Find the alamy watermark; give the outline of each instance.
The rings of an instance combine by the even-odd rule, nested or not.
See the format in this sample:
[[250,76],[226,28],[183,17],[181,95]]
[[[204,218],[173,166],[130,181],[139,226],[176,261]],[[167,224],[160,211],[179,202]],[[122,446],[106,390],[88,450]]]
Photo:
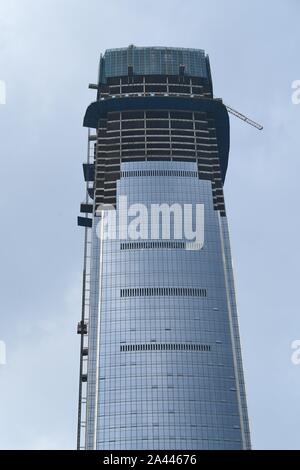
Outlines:
[[0,104],[6,104],[6,85],[4,81],[2,80],[0,80]]
[[184,204],[174,203],[170,205],[166,203],[145,205],[141,203],[128,204],[127,196],[120,196],[118,202],[118,212],[112,205],[104,204],[98,206],[96,214],[101,217],[101,221],[97,227],[97,234],[100,239],[108,240],[186,240],[186,249],[195,250],[203,249],[204,241],[204,204]]
[[6,363],[6,345],[4,341],[0,340],[0,365],[5,365]]
[[291,88],[294,90],[291,97],[292,103],[296,105],[300,104],[300,80],[294,80],[292,83]]
[[294,350],[291,356],[291,362],[295,365],[299,365],[300,363],[300,340],[294,340],[291,344],[291,349],[293,349]]

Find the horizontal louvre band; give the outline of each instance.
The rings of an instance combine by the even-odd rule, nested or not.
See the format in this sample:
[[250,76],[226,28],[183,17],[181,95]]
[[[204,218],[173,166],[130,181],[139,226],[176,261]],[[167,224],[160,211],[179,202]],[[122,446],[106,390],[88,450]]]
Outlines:
[[145,343],[141,344],[124,344],[120,345],[120,352],[144,351],[201,351],[206,352],[211,351],[211,346],[206,344],[179,343]]
[[138,288],[120,289],[120,297],[134,297],[155,296],[180,296],[203,297],[207,297],[207,290],[203,288],[171,287],[150,287],[146,288]]
[[156,241],[148,241],[126,242],[122,242],[120,245],[120,249],[122,250],[126,250],[149,249],[185,249],[187,244],[183,241],[170,241],[158,240]]
[[121,171],[121,177],[129,177],[150,176],[165,176],[186,177],[198,177],[198,173],[195,171],[173,170],[161,170],[156,169],[152,170],[137,170],[125,171]]

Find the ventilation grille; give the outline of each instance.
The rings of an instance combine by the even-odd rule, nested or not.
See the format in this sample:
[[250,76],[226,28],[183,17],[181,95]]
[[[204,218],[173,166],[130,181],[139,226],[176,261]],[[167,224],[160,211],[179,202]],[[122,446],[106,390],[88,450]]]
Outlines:
[[198,172],[194,171],[174,170],[161,170],[156,169],[152,170],[142,170],[122,171],[121,173],[121,177],[130,177],[151,176],[165,176],[186,177],[198,177]]
[[136,242],[122,242],[120,245],[120,249],[123,250],[128,250],[149,249],[185,249],[186,245],[186,243],[182,241],[138,241]]
[[177,343],[145,343],[141,344],[130,344],[120,345],[120,352],[144,351],[200,351],[207,352],[211,350],[211,346],[206,344]]
[[202,297],[207,297],[207,290],[202,288],[187,288],[181,287],[183,288],[175,287],[150,287],[148,288],[137,288],[121,289],[120,294],[121,297],[133,297],[156,296],[181,296]]

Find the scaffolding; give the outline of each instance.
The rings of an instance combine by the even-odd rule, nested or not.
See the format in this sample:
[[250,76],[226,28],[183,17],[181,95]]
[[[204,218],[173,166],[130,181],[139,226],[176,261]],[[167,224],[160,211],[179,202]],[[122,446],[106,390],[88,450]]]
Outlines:
[[[93,192],[93,184],[89,178],[86,178],[86,192],[85,201],[81,206],[85,208],[82,212],[86,212],[85,217],[80,218],[82,223],[78,224],[84,226],[84,254],[83,267],[82,290],[82,298],[81,319],[77,326],[77,332],[80,336],[80,358],[79,381],[79,393],[78,416],[77,439],[77,450],[85,450],[85,445],[87,414],[87,386],[88,364],[88,328],[90,308],[91,264],[92,234],[90,220],[86,208],[93,207],[91,196]],[[87,164],[88,169],[94,158],[94,146],[95,136],[92,136],[89,128],[88,133]]]

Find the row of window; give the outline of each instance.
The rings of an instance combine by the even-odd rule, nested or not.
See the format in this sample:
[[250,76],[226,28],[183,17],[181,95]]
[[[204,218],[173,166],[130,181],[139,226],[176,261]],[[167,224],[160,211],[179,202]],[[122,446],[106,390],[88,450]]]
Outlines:
[[130,344],[120,345],[120,351],[124,352],[133,351],[164,351],[168,350],[177,351],[211,351],[211,346],[206,344],[202,344],[180,343],[145,343],[143,344]]
[[[136,142],[122,143],[120,148],[120,143],[115,145],[105,144],[104,151],[108,152],[121,151],[127,151],[131,149],[140,149],[146,151],[153,148],[171,149],[177,149],[196,150],[205,152],[212,151],[216,151],[216,147],[211,145],[202,144],[196,145],[195,143],[183,142],[175,142],[171,140],[162,141],[161,139],[157,140],[153,137],[152,139],[148,137],[148,138],[141,142]],[[99,145],[99,149],[103,147],[103,145]]]
[[198,79],[185,76],[181,77],[177,76],[147,76],[141,77],[132,76],[130,77],[118,77],[112,83],[107,80],[107,84],[101,84],[99,91],[100,92],[99,97],[108,97],[109,95],[132,94],[162,93],[173,94],[204,95],[212,96],[212,92],[211,87],[207,80]]
[[173,170],[160,170],[157,169],[153,170],[139,170],[125,171],[121,171],[121,177],[127,177],[148,176],[165,176],[194,177],[198,177],[198,173],[195,171]]
[[[132,129],[126,130],[122,129],[121,136],[123,141],[123,137],[134,137],[134,139],[139,136],[157,136],[171,136],[173,141],[173,136],[178,137],[177,141],[181,141],[178,139],[183,136],[186,136],[191,138],[195,137],[199,139],[205,137],[208,139],[211,138],[215,138],[216,134],[214,130],[203,129],[199,130],[189,129],[188,130],[177,128],[174,130],[168,128],[164,129],[150,128],[145,129]],[[98,142],[101,143],[99,139],[105,138],[107,141],[107,143],[111,142],[113,138],[118,139],[119,142],[120,134],[120,129],[110,130],[106,134],[106,126],[102,126],[98,133],[99,134],[99,138]]]
[[100,147],[103,145],[115,145],[133,143],[163,142],[168,142],[187,143],[194,144],[192,143],[200,144],[208,146],[218,146],[215,142],[215,138],[211,138],[207,136],[202,135],[195,138],[193,131],[189,136],[177,135],[174,131],[172,135],[167,131],[153,131],[147,130],[146,135],[139,132],[139,135],[135,135],[135,132],[133,132],[128,136],[122,135],[122,140],[120,140],[120,134],[118,133],[117,137],[103,137],[98,139],[98,146]]
[[207,290],[203,288],[167,287],[151,287],[147,288],[138,288],[120,289],[120,297],[133,297],[154,296],[182,296],[203,297],[207,297]]
[[185,249],[185,242],[181,241],[138,241],[136,242],[122,242],[120,245],[120,249],[123,250],[150,249]]
[[108,121],[107,126],[108,131],[120,130],[120,123],[122,123],[122,130],[133,129],[142,129],[146,128],[151,129],[170,129],[168,128],[177,129],[186,129],[207,130],[207,124],[202,121],[182,120],[156,119],[158,120],[139,120],[117,121]]
[[119,76],[107,77],[107,85],[132,84],[143,84],[141,83],[159,84],[168,83],[173,84],[182,83],[186,85],[189,84],[201,86],[208,84],[208,80],[204,77],[192,76],[186,75],[182,76],[176,75],[159,74],[141,75],[133,73],[135,74],[131,76],[126,75],[124,76]]
[[207,119],[206,113],[202,112],[195,112],[182,110],[178,111],[158,110],[149,110],[145,111],[141,110],[127,110],[129,111],[115,112],[108,112],[108,120],[111,121],[127,120],[148,119],[172,119],[189,120],[202,121],[206,121]]
[[169,93],[192,94],[201,94],[207,92],[202,86],[196,86],[177,84],[168,85],[166,84],[161,84],[138,84],[122,85],[121,87],[117,85],[110,86],[105,89],[105,93],[109,93],[112,95],[116,95],[126,93]]

